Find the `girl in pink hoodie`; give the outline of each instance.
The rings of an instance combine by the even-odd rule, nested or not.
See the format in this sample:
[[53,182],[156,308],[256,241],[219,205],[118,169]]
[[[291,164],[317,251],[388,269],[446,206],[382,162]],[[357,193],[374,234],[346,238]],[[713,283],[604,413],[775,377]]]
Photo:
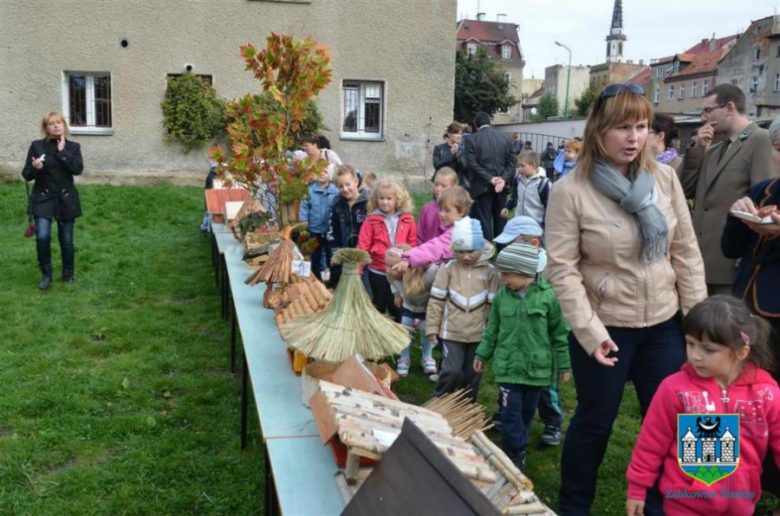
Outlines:
[[[743,301],[732,296],[712,296],[695,306],[687,315],[684,324],[688,361],[679,372],[663,380],[654,397],[643,423],[627,473],[628,483],[627,515],[658,514],[661,502],[666,515],[752,515],[760,498],[762,464],[768,450],[772,451],[776,463],[780,466],[780,389],[775,381],[765,369],[771,369],[773,364],[772,353],[767,344],[769,328],[764,320],[751,314]],[[738,438],[735,447],[736,470],[709,484],[684,472],[678,458],[678,447],[689,435],[701,441],[704,432],[701,427],[678,430],[678,415],[701,414],[697,420],[721,422],[719,416],[735,414],[739,416],[739,428],[720,428],[721,434],[714,436],[719,443],[726,431]],[[701,459],[702,467],[727,473],[728,469],[711,465],[720,459]],[[660,490],[660,501],[655,486]],[[681,440],[680,431],[685,433]]]
[[456,172],[452,169],[448,167],[443,167],[436,172],[433,183],[434,191],[433,200],[425,204],[422,208],[418,218],[417,231],[418,246],[439,236],[445,232],[447,228],[442,225],[439,215],[438,199],[443,191],[458,185],[458,177]]

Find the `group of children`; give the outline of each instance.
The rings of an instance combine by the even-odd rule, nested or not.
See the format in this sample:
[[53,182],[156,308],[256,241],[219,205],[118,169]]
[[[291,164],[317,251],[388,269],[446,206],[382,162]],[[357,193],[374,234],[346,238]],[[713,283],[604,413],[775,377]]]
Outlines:
[[[423,207],[415,223],[410,195],[398,180],[382,179],[370,190],[361,187],[356,171],[347,164],[337,167],[332,185],[324,174],[311,188],[306,221],[330,257],[328,248],[359,247],[372,256],[366,274],[374,305],[420,336],[423,371],[437,381],[434,397],[466,387],[476,400],[484,363],[491,360],[499,390],[499,408],[495,422],[500,424],[503,450],[520,469],[525,469],[529,426],[538,406],[550,444],[560,443],[562,419],[557,385],[569,380],[568,327],[551,287],[542,275],[547,261],[543,243],[544,208],[551,187],[548,180],[542,187],[536,154],[525,151],[518,157],[518,180],[513,189],[515,216],[494,242],[505,247],[495,256],[494,244],[484,240],[479,221],[467,217],[472,201],[467,191],[459,186],[456,172],[446,167],[437,171],[434,182],[434,199]],[[676,415],[693,412],[738,413],[742,417],[739,470],[731,484],[731,491],[741,489],[752,496],[721,500],[727,513],[750,513],[761,495],[757,477],[769,449],[780,467],[780,439],[774,436],[780,425],[780,388],[765,370],[772,367],[767,325],[736,298],[715,295],[696,306],[685,318],[688,361],[682,371],[662,381],[645,419],[628,471],[629,486],[628,514],[653,513],[651,505],[663,505],[664,510],[691,510],[691,500],[659,499],[658,489],[690,489],[690,480],[677,465]],[[398,361],[399,376],[409,375],[411,343]],[[539,215],[524,212],[530,196],[543,205]],[[438,344],[442,349],[441,370],[437,368],[432,349]],[[714,503],[711,498],[697,502],[702,510]]]

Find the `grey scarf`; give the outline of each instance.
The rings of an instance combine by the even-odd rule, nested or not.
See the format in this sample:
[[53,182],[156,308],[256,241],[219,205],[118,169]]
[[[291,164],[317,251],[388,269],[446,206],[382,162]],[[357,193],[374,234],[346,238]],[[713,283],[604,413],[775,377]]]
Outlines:
[[604,162],[599,160],[594,165],[591,178],[594,187],[600,192],[616,202],[627,212],[635,215],[638,220],[643,247],[643,257],[646,262],[655,262],[667,254],[667,248],[668,228],[665,217],[656,205],[657,195],[654,176],[645,170],[639,170],[630,181],[618,171]]

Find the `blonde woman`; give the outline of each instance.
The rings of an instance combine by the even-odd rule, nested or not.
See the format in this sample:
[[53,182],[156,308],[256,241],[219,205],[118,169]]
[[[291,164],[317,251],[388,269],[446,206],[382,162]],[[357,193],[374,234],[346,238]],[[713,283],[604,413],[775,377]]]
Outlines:
[[[707,296],[703,264],[682,187],[673,168],[656,162],[647,144],[652,108],[641,88],[631,84],[613,84],[606,87],[592,105],[577,166],[552,189],[547,218],[546,236],[549,260],[549,278],[572,331],[570,338],[571,363],[576,385],[578,404],[567,433],[562,454],[560,505],[562,514],[589,514],[596,490],[596,479],[621,402],[626,381],[632,379],[643,416],[647,411],[658,385],[666,377],[678,371],[686,359],[686,347],[679,311],[685,313]],[[648,515],[652,507],[660,508],[659,500],[648,501]]]
[[374,305],[380,313],[388,312],[396,321],[400,321],[400,310],[394,305],[394,300],[386,274],[385,254],[391,247],[406,244],[413,247],[417,245],[417,232],[412,210],[412,201],[408,192],[399,181],[388,179],[379,180],[371,193],[367,208],[369,214],[361,228],[357,247],[367,251],[372,259],[368,267],[368,276]]
[[51,245],[52,221],[56,220],[62,260],[62,277],[64,282],[70,283],[74,282],[75,254],[73,235],[75,219],[82,215],[79,195],[74,183],[74,176],[82,174],[83,162],[79,143],[66,139],[69,134],[68,124],[61,113],[54,111],[44,116],[40,125],[44,138],[33,141],[29,149],[22,174],[26,181],[35,181],[30,200],[31,213],[35,219],[37,252],[38,263],[43,277],[38,287],[42,290],[49,289],[53,276],[53,269],[51,261]]

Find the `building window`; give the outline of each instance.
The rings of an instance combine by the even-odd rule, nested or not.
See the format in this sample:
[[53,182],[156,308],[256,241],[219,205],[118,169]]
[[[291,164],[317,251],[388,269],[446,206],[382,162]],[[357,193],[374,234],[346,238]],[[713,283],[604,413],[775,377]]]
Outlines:
[[758,91],[758,77],[753,77],[751,81],[751,85],[750,92],[752,92],[754,93]]
[[[658,79],[659,78],[663,77],[663,68],[662,66],[658,66],[655,70],[655,75]],[[778,48],[780,48],[779,46]]]
[[667,66],[665,70],[665,74],[671,74],[674,70],[674,65],[671,64]]
[[477,47],[476,43],[468,43],[467,48],[467,53],[468,55],[472,55],[476,54],[477,48]]
[[776,57],[780,58],[780,46],[777,47],[777,52]]
[[654,104],[658,104],[659,103],[660,93],[660,86],[656,86],[655,88],[654,95]]
[[706,95],[708,91],[708,84],[709,80],[703,80],[702,87],[702,96],[706,96]]
[[680,63],[679,61],[675,61],[673,67],[674,73],[678,73],[679,71],[679,67]]
[[780,92],[780,74],[775,75],[773,91],[776,92]]
[[502,46],[502,58],[505,59],[510,59],[512,54],[511,46],[507,45],[503,45],[505,46]]
[[754,34],[756,35],[760,35],[761,31],[761,27],[762,26],[758,25],[754,28]]
[[674,98],[674,86],[672,85],[669,86],[668,95],[668,100],[673,100]]
[[383,139],[384,107],[384,82],[344,81],[342,90],[343,102],[343,118],[341,136],[347,138],[374,139]]
[[73,134],[112,134],[112,104],[111,75],[107,72],[65,72],[63,76],[63,110]]
[[754,60],[759,60],[761,57],[761,51],[760,47],[755,47],[754,52]]
[[739,82],[738,79],[732,79],[731,82],[731,84],[735,86],[739,86]]
[[680,87],[679,94],[678,98],[681,100],[685,98],[685,84],[681,84]]
[[691,98],[696,98],[697,96],[697,83],[695,80],[691,85]]

